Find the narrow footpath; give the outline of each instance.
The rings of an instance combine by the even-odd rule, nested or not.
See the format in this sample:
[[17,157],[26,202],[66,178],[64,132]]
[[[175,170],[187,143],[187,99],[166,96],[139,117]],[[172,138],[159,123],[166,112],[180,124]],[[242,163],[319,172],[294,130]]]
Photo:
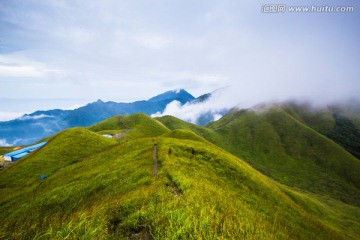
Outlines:
[[153,158],[154,162],[153,167],[153,174],[156,175],[158,174],[158,161],[157,150],[157,146],[158,145],[154,144],[153,151]]
[[126,134],[126,133],[130,131],[130,129],[126,129],[126,130],[118,134],[114,135],[115,140],[116,139],[120,139],[123,138]]

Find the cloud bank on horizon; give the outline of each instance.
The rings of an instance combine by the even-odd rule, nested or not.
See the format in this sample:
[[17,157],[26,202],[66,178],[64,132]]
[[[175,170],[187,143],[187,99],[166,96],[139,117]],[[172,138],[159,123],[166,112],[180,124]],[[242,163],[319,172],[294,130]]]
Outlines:
[[[189,0],[175,1],[159,0],[153,1],[107,0],[103,1],[67,0],[61,1],[51,0],[47,1],[29,0],[25,3],[20,0],[2,0],[0,6],[0,88],[4,90],[1,97],[8,99],[38,99],[49,101],[53,99],[98,99],[118,101],[129,101],[149,98],[163,91],[184,88],[196,96],[226,86],[231,86],[225,95],[212,98],[222,107],[239,103],[254,103],[267,100],[280,100],[288,98],[303,98],[319,101],[331,101],[358,96],[360,91],[360,44],[360,30],[358,26],[360,19],[360,1],[324,0],[307,1],[306,5],[354,6],[354,11],[347,13],[261,13],[262,7],[267,1],[206,0],[193,2]],[[185,112],[176,102],[168,106],[167,112],[179,110],[186,114],[196,111],[190,107]],[[286,1],[286,5],[304,5],[304,1]],[[215,101],[204,103],[204,108],[217,107]],[[0,113],[8,110],[0,98]],[[26,112],[13,107],[10,112]]]
[[199,120],[202,116],[207,115],[210,121],[215,121],[221,118],[223,112],[228,110],[231,108],[238,106],[238,104],[228,98],[230,93],[229,88],[222,88],[211,93],[211,94],[205,101],[195,102],[190,102],[183,104],[177,100],[173,101],[167,105],[163,112],[159,112],[151,115],[151,117],[158,117],[168,115],[174,116],[181,119],[195,124],[199,124]]
[[[230,87],[219,89],[211,93],[209,97],[204,101],[200,101],[190,102],[183,104],[175,100],[167,105],[163,112],[158,112],[150,116],[155,117],[159,117],[169,115],[174,116],[180,119],[196,124],[201,124],[202,119],[205,115],[208,121],[215,121],[219,119],[231,109],[235,108],[240,109],[248,109],[250,108],[256,111],[261,111],[274,104],[280,104],[289,101],[308,104],[313,107],[318,107],[322,108],[334,104],[347,104],[348,101],[352,100],[352,103],[359,104],[360,102],[358,99],[349,99],[339,96],[328,96],[324,95],[320,98],[310,95],[307,96],[297,95],[278,94],[276,98],[274,98],[273,92],[269,92],[265,91],[261,92],[257,92],[257,97],[250,96],[255,92],[253,91],[248,91],[245,89]],[[242,99],[242,101],[238,101],[238,99]]]

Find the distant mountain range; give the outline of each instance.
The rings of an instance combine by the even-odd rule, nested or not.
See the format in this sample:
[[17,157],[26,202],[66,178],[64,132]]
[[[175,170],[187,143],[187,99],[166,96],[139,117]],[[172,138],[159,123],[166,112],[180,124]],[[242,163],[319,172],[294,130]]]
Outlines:
[[197,99],[185,90],[175,90],[166,92],[149,99],[130,103],[114,102],[104,102],[100,99],[95,102],[87,104],[88,105],[72,110],[63,110],[59,109],[43,111],[37,111],[30,114],[26,114],[19,118],[8,121],[0,122],[0,139],[7,143],[9,145],[25,145],[33,143],[43,138],[51,135],[66,128],[78,126],[89,126],[112,116],[118,115],[131,114],[141,112],[150,115],[157,112],[162,112],[169,103],[176,100],[183,104]]
[[[128,103],[108,101],[104,102],[100,99],[84,106],[73,110],[64,110],[58,109],[42,111],[36,111],[30,114],[26,114],[19,118],[13,120],[0,122],[0,143],[11,146],[26,145],[31,144],[60,131],[67,128],[89,126],[116,115],[127,115],[137,113],[144,113],[149,116],[154,114],[161,117],[163,115],[154,113],[163,113],[170,102],[177,101],[184,107],[195,106],[201,108],[202,103],[206,103],[208,100],[217,101],[210,98],[214,93],[206,93],[196,98],[183,89],[164,92],[147,100],[145,100]],[[360,157],[360,105],[358,101],[352,101],[344,103],[314,108],[309,104],[305,103],[287,102],[276,104],[293,117],[299,119],[308,126],[337,143],[359,159]],[[224,108],[214,112],[212,109],[207,109],[197,116],[196,125],[203,126],[215,120],[215,115],[224,116],[230,111],[237,111],[240,109],[234,108],[233,110]],[[273,104],[264,103],[253,107],[253,111],[262,112],[266,109],[275,105]],[[165,114],[173,115],[170,112]],[[243,112],[248,109],[242,109]],[[229,119],[228,115],[225,119]]]

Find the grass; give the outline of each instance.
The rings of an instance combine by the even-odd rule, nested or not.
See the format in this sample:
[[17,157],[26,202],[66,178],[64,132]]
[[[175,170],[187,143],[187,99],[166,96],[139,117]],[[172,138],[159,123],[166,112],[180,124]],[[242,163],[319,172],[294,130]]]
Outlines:
[[44,175],[48,178],[55,174],[63,168],[73,164],[116,143],[116,141],[112,139],[108,139],[97,134],[81,128],[75,128],[61,132],[50,139],[47,145],[27,156],[15,162],[1,173],[0,178],[0,188],[1,194],[0,203],[6,210],[6,212],[13,211],[12,207],[15,199],[32,198],[32,194],[36,192],[39,185],[43,183],[39,176]]
[[0,155],[3,155],[14,150],[12,149],[15,147],[0,147]]
[[103,121],[88,128],[90,130],[96,132],[103,132],[107,130],[120,130],[127,131],[125,138],[120,141],[135,139],[142,137],[154,137],[159,136],[165,133],[169,132],[169,129],[160,122],[142,113],[137,113],[139,114],[135,114],[123,116],[116,116]]
[[282,109],[295,118],[299,120],[308,126],[309,126],[318,132],[324,134],[332,130],[335,126],[336,122],[333,116],[333,112],[328,108],[314,108],[307,104],[290,103],[283,106],[282,105]]
[[343,147],[349,152],[359,159],[360,157],[360,129],[358,123],[360,120],[359,115],[350,110],[345,107],[336,107],[322,108],[314,109],[309,106],[296,104],[288,104],[283,107],[288,113],[298,119],[318,132],[326,136],[338,144]]
[[[177,198],[185,198],[186,205],[179,204],[181,210],[175,211],[178,215],[174,217],[179,223],[172,229],[161,229],[161,232],[172,232],[178,229],[182,229],[178,236],[188,237],[193,239],[200,238],[207,239],[217,237],[227,239],[295,239],[308,238],[314,239],[319,238],[321,234],[327,234],[323,230],[321,225],[302,212],[283,195],[272,181],[255,171],[248,165],[227,153],[206,143],[194,142],[190,140],[176,141],[169,139],[162,139],[160,150],[165,158],[161,159],[162,173],[166,176],[171,176],[169,181],[174,183],[181,193]],[[338,236],[332,232],[328,237],[334,238]],[[301,228],[297,222],[307,222]],[[169,154],[169,148],[171,148],[171,154]],[[311,229],[316,232],[307,231]],[[183,223],[187,221],[188,225]]]
[[203,142],[207,142],[206,140],[193,132],[189,130],[181,129],[177,129],[163,135],[162,136],[164,137],[178,139],[184,139],[196,141]]
[[352,205],[346,204],[338,200],[322,195],[306,192],[300,189],[293,189],[286,186],[280,186],[295,202],[301,206],[308,212],[313,214],[319,218],[322,222],[332,228],[340,232],[345,236],[350,239],[358,239],[360,235],[360,209]]
[[336,121],[336,125],[335,126],[332,130],[325,133],[325,135],[343,147],[352,154],[359,159],[360,159],[360,132],[359,128],[357,128],[355,124],[347,118],[339,114],[335,114],[334,117]]
[[[31,181],[15,189],[6,184],[1,187],[2,197],[5,189],[18,192],[27,188],[32,190],[2,202],[0,214],[3,223],[1,233],[3,237],[21,239],[33,238],[38,239],[68,238],[85,239],[123,239],[131,237],[148,235],[155,239],[286,239],[342,239],[339,235],[301,209],[270,180],[237,158],[205,141],[161,137],[155,138],[159,151],[159,175],[153,175],[152,170],[153,161],[152,156],[154,137],[146,137],[113,145],[105,146],[106,152],[99,149],[89,156],[84,155],[81,159],[68,165],[62,165],[61,168],[49,175],[43,182]],[[46,155],[46,151],[57,146],[56,138],[63,137],[60,133],[43,149],[23,161],[22,165],[30,167],[32,162]],[[17,168],[13,166],[0,175],[0,181],[17,176]],[[88,138],[94,134],[84,130]],[[78,132],[73,133],[73,137],[78,136]]]
[[261,114],[251,111],[235,111],[216,122],[210,124],[206,127],[195,126],[178,120],[174,121],[168,120],[172,117],[159,118],[163,123],[171,129],[187,129],[197,133],[214,144],[245,160],[262,173],[286,185],[303,189],[314,193],[323,194],[360,207],[360,199],[355,196],[360,195],[360,162],[341,147],[279,108],[274,108]]
[[105,130],[103,131],[97,131],[97,133],[102,135],[105,134],[109,134],[113,136],[114,135],[119,134],[125,132],[125,130]]
[[[359,210],[360,183],[359,178],[360,162],[341,147],[305,124],[302,120],[297,119],[295,114],[291,114],[278,108],[273,109],[260,113],[245,110],[239,111],[234,111],[218,121],[210,124],[204,128],[183,122],[181,120],[169,121],[170,117],[159,118],[165,125],[172,129],[187,129],[201,134],[204,138],[220,147],[245,160],[262,173],[289,187],[298,189],[290,197],[307,211],[315,215],[331,228],[336,229],[349,239],[357,239],[360,235],[358,230],[360,221]],[[317,122],[320,126],[329,116],[327,115]],[[308,204],[302,205],[304,196]],[[320,205],[322,214],[312,209],[319,209]],[[327,127],[333,126],[331,122]],[[314,122],[316,117],[313,117]]]
[[[155,120],[141,114],[126,116],[114,117],[86,129],[80,128],[66,130],[50,138],[46,146],[18,161],[0,173],[0,239],[138,239],[150,237],[154,239],[353,239],[358,238],[359,208],[320,194],[311,193],[302,189],[298,190],[280,184],[252,168],[249,164],[211,143],[226,144],[223,134],[228,131],[230,140],[250,130],[250,136],[256,136],[249,127],[252,116],[246,115],[229,119],[226,123],[207,128],[199,127],[166,117]],[[261,141],[260,134],[262,130],[270,134],[259,147],[268,146],[274,147],[271,151],[284,151],[273,142],[286,146],[287,140],[280,140],[274,136],[278,132],[271,120],[255,119],[259,125],[254,128],[254,132],[260,131],[257,141]],[[123,138],[118,141],[102,137],[99,132],[128,130]],[[157,144],[159,172],[155,176],[152,171],[154,162],[152,154],[154,144]],[[240,120],[245,130],[228,127]],[[238,137],[236,143],[243,147],[248,145]],[[43,181],[38,177],[45,173],[47,177]],[[248,150],[249,156],[258,156]],[[293,124],[291,118],[288,124]]]
[[221,142],[222,140],[222,136],[217,133],[213,130],[209,128],[199,126],[191,123],[185,122],[179,119],[172,116],[163,116],[165,117],[156,118],[158,121],[165,125],[168,129],[173,130],[185,130],[189,130],[196,134],[197,135],[212,142]]

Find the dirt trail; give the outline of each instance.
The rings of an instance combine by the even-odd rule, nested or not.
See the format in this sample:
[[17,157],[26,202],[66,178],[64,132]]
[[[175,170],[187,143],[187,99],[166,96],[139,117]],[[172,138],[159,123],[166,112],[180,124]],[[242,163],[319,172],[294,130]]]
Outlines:
[[115,140],[116,139],[120,139],[124,137],[129,130],[130,132],[130,129],[128,129],[118,134],[114,135]]
[[153,167],[153,174],[156,175],[158,174],[158,161],[157,150],[157,146],[158,145],[154,144],[153,151],[152,153],[154,162]]

